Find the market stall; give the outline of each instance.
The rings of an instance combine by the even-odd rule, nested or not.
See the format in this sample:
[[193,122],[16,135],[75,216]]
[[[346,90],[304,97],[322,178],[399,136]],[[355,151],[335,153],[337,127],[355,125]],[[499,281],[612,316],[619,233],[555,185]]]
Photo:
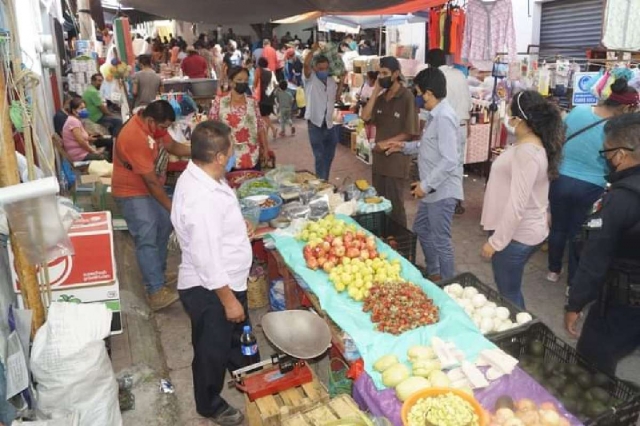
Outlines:
[[[324,321],[330,334],[331,356],[344,359],[350,365],[348,374],[357,377],[350,392],[362,410],[387,418],[394,425],[410,424],[401,420],[417,402],[409,397],[417,392],[434,392],[434,386],[453,390],[444,393],[473,395],[471,401],[482,407],[480,416],[492,417],[492,424],[534,424],[532,418],[554,425],[611,424],[632,425],[640,410],[640,395],[632,386],[600,373],[557,337],[533,315],[522,311],[471,275],[466,274],[439,285],[429,282],[408,258],[413,256],[411,248],[393,243],[369,214],[357,214],[352,217],[327,214],[343,206],[344,187],[337,194],[328,186],[320,197],[305,195],[300,202],[285,202],[269,222],[279,229],[263,230],[272,295],[274,286],[281,282],[282,304],[271,309],[311,308]],[[284,173],[277,170],[264,177],[251,176],[237,183],[240,200],[255,199],[255,193],[277,193],[281,199],[288,198],[296,185],[295,178],[283,179]],[[302,421],[309,421],[304,414],[312,407],[282,408],[287,414],[270,414],[271,421],[288,424],[292,412]],[[452,397],[431,396],[457,405],[460,401]],[[361,190],[350,194],[356,198],[365,197]],[[517,418],[520,423],[505,423],[510,418]],[[591,403],[587,404],[578,396],[583,394]],[[327,403],[322,401],[313,406],[320,407]]]

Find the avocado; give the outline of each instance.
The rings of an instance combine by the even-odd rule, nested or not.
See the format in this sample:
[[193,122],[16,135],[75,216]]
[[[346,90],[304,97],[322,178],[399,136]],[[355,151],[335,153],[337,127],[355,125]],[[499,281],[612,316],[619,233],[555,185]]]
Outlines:
[[579,414],[584,412],[587,404],[584,400],[576,399],[578,400],[575,400],[576,405],[575,409],[574,414],[577,413]]
[[552,376],[557,368],[558,363],[554,361],[549,361],[544,364],[543,368],[545,376],[550,377],[548,376]]
[[592,375],[586,372],[583,372],[576,377],[577,382],[582,388],[587,389],[592,385]]
[[576,399],[569,398],[565,398],[561,401],[568,412],[573,413],[577,413],[578,403]]
[[592,419],[596,418],[601,414],[607,410],[607,407],[599,401],[595,401],[587,406],[585,411],[586,411],[587,416]]
[[574,364],[569,364],[566,371],[569,376],[573,376],[574,377],[578,375],[581,371],[581,368],[578,366]]
[[528,353],[535,357],[542,357],[544,354],[544,345],[541,341],[537,340],[534,340],[529,343],[528,349]]
[[513,400],[510,396],[504,395],[500,397],[496,400],[494,411],[498,411],[501,408],[507,408],[511,410],[514,410],[515,405]]
[[608,392],[602,388],[598,387],[592,387],[588,392],[593,398],[596,401],[606,404],[610,401],[610,396]]
[[583,395],[586,402],[590,402],[594,400],[593,396],[592,395],[589,391],[586,391]]
[[555,375],[548,380],[548,385],[551,389],[555,389],[558,390],[564,387],[566,379],[564,376],[560,375]]
[[568,383],[564,388],[561,393],[565,398],[574,399],[578,397],[582,391],[578,385],[574,383]]
[[593,383],[594,385],[599,387],[603,387],[609,384],[611,382],[610,381],[609,377],[602,373],[595,373],[593,377]]

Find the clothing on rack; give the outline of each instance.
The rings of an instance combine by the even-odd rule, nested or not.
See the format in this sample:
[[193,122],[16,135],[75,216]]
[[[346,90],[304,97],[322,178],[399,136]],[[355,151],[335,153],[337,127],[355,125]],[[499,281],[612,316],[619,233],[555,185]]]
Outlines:
[[462,51],[462,57],[481,69],[486,68],[490,69],[497,53],[507,53],[508,61],[515,61],[517,57],[516,41],[511,0],[496,0],[488,3],[482,0],[469,0],[467,10]]
[[455,63],[461,63],[461,56],[466,12],[460,6],[453,6],[450,2],[448,5],[443,7],[433,8],[429,11],[428,41],[429,49],[441,49],[447,54],[453,55]]
[[640,8],[635,0],[619,0],[615,1],[608,1],[606,6],[603,27],[603,43],[608,49],[627,50],[637,50],[640,46],[640,28],[637,24],[640,20]]

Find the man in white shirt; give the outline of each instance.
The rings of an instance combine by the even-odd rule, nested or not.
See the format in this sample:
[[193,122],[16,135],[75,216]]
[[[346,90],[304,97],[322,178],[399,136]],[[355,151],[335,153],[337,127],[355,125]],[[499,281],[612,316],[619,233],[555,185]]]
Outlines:
[[[451,66],[446,64],[446,55],[442,49],[432,49],[427,52],[426,61],[431,67],[440,69],[445,76],[447,93],[446,100],[454,109],[460,121],[461,131],[463,135],[463,144],[460,153],[460,161],[461,167],[463,167],[466,154],[466,142],[470,132],[469,124],[471,111],[473,106],[467,79],[463,72]],[[456,208],[456,213],[460,213],[464,212],[461,200],[458,200],[458,204]]]
[[241,209],[234,192],[223,178],[235,163],[235,155],[229,138],[230,129],[222,123],[211,121],[201,123],[194,129],[191,139],[192,159],[178,181],[174,195],[171,217],[182,251],[182,262],[179,269],[178,286],[181,301],[191,320],[194,355],[192,364],[196,410],[200,415],[210,418],[219,425],[230,426],[243,424],[243,416],[241,412],[227,403],[220,395],[225,383],[225,369],[231,371],[245,366],[246,362],[241,352],[240,342],[243,326],[250,325],[247,302],[247,281],[252,261],[252,251]]
[[338,140],[338,135],[333,124],[334,107],[338,91],[338,84],[329,74],[329,61],[327,57],[321,54],[314,56],[321,48],[316,44],[306,55],[303,68],[306,103],[305,119],[308,123],[308,133],[315,160],[315,173],[318,178],[328,180]]

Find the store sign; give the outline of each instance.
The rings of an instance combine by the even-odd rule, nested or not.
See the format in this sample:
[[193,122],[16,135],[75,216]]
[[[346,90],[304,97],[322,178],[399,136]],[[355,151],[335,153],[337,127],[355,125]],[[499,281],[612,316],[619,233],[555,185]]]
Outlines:
[[597,104],[598,98],[592,94],[591,89],[601,74],[598,72],[578,72],[574,75],[572,104],[575,106],[578,105],[592,105]]

